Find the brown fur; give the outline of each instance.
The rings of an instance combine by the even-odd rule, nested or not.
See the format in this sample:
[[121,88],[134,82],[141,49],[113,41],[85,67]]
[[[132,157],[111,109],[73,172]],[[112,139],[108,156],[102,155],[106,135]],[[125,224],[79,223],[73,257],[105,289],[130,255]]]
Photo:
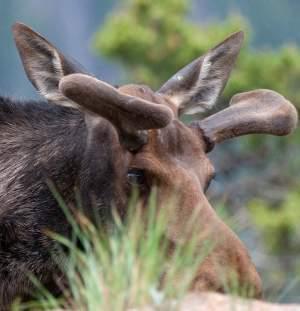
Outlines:
[[[139,152],[132,156],[130,167],[142,169],[149,174],[149,180],[157,185],[159,201],[162,207],[168,205],[169,200],[175,193],[179,204],[174,204],[173,211],[170,221],[170,227],[168,231],[168,236],[175,244],[191,234],[199,236],[199,256],[203,250],[203,245],[209,241],[213,242],[214,246],[212,251],[199,268],[193,286],[195,290],[202,290],[224,291],[224,284],[230,282],[230,278],[235,274],[240,285],[246,285],[253,288],[255,297],[261,297],[262,290],[260,278],[244,246],[235,234],[219,218],[205,197],[205,190],[214,173],[214,169],[206,154],[206,142],[194,129],[187,126],[175,118],[168,126],[162,129],[150,131],[148,144],[143,147]],[[144,97],[155,97],[151,93]],[[130,88],[130,94],[135,93]],[[125,91],[122,86],[121,91]]]

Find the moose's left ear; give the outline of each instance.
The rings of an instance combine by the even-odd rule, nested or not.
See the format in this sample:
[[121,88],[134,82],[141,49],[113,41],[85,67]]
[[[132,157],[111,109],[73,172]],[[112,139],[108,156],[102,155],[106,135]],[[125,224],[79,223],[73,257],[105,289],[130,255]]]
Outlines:
[[21,23],[15,23],[12,29],[17,48],[24,66],[25,72],[35,88],[45,97],[49,100],[67,106],[73,106],[75,105],[65,98],[59,90],[59,81],[65,76],[74,73],[86,73],[82,66],[73,60],[66,57],[53,45],[39,34],[27,26]]
[[205,111],[212,108],[225,86],[235,62],[243,42],[243,32],[237,32],[218,45],[203,56],[197,59],[182,69],[163,85],[158,92],[167,96],[178,108],[178,114],[192,114]]

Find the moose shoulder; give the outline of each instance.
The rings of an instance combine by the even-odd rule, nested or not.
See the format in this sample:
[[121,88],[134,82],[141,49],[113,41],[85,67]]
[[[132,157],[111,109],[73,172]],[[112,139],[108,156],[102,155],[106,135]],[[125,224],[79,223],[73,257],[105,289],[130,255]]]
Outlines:
[[75,206],[74,192],[79,192],[84,212],[92,219],[95,215],[105,224],[110,216],[111,207],[115,206],[121,214],[125,213],[131,182],[143,187],[143,195],[147,197],[152,186],[157,185],[160,204],[165,204],[172,193],[176,193],[173,217],[167,236],[176,244],[190,224],[191,215],[196,215],[196,227],[192,234],[199,234],[199,249],[204,241],[210,239],[215,242],[215,247],[199,268],[193,285],[193,289],[223,291],[224,281],[233,271],[241,283],[252,285],[256,296],[261,296],[260,279],[245,248],[236,236],[217,216],[205,196],[205,190],[214,174],[214,169],[207,156],[214,145],[226,139],[250,133],[262,133],[278,135],[288,134],[295,128],[297,121],[297,111],[284,97],[270,90],[258,90],[234,96],[230,107],[202,120],[186,125],[179,121],[180,114],[192,114],[210,109],[215,103],[226,83],[241,47],[243,36],[241,32],[234,34],[180,71],[155,92],[143,85],[127,85],[116,88],[91,76],[79,65],[68,59],[49,42],[25,25],[17,23],[13,28],[14,36],[27,76],[39,92],[46,98],[46,102],[20,102],[7,98],[0,98],[0,145],[2,152],[0,158],[0,306],[9,305],[16,296],[26,297],[30,295],[32,288],[27,273],[35,274],[49,290],[57,292],[56,280],[60,272],[50,254],[56,252],[55,243],[44,234],[49,230],[68,236],[71,229],[49,188],[48,180],[52,181],[69,206]]

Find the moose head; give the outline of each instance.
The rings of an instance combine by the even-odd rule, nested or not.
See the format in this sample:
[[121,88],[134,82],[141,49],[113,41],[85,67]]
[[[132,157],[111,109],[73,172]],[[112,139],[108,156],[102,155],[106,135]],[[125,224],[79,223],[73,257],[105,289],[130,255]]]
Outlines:
[[[176,203],[172,209],[172,220],[167,235],[174,245],[182,238],[183,232],[189,231],[193,215],[193,234],[199,235],[199,248],[204,241],[210,240],[214,242],[214,248],[201,265],[194,280],[193,289],[224,291],[224,280],[234,271],[240,283],[251,285],[257,297],[261,295],[261,281],[245,248],[238,238],[219,218],[205,196],[206,189],[214,175],[214,168],[208,157],[208,153],[218,144],[228,139],[248,134],[259,133],[278,135],[288,135],[297,125],[297,112],[293,105],[282,96],[273,91],[261,89],[234,95],[228,108],[187,125],[179,120],[182,115],[204,112],[213,107],[225,86],[234,65],[243,41],[243,32],[237,32],[199,58],[179,71],[157,91],[152,91],[149,87],[141,85],[125,85],[117,88],[97,79],[65,56],[44,38],[26,26],[18,23],[13,28],[15,39],[27,76],[40,93],[52,104],[71,107],[70,111],[76,108],[82,112],[88,133],[84,147],[97,155],[101,142],[95,139],[96,133],[106,131],[110,137],[109,144],[105,138],[101,141],[113,156],[112,164],[114,176],[107,176],[107,181],[113,183],[114,190],[110,202],[115,204],[121,212],[125,213],[128,196],[128,184],[134,184],[140,188],[140,194],[147,198],[152,187],[157,186],[160,207],[164,206],[172,196],[176,195]],[[97,185],[100,194],[102,184]]]

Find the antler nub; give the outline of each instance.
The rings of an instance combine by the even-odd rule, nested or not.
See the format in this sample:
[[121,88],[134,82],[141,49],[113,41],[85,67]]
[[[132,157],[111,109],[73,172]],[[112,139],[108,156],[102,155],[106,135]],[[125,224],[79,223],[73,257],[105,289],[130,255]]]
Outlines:
[[197,122],[196,124],[202,131],[205,137],[213,144],[221,142],[227,139],[247,134],[258,133],[270,134],[280,136],[289,134],[296,128],[298,120],[298,116],[296,108],[286,99],[281,95],[273,91],[264,89],[260,89],[235,95],[232,99],[229,107],[203,120]]

